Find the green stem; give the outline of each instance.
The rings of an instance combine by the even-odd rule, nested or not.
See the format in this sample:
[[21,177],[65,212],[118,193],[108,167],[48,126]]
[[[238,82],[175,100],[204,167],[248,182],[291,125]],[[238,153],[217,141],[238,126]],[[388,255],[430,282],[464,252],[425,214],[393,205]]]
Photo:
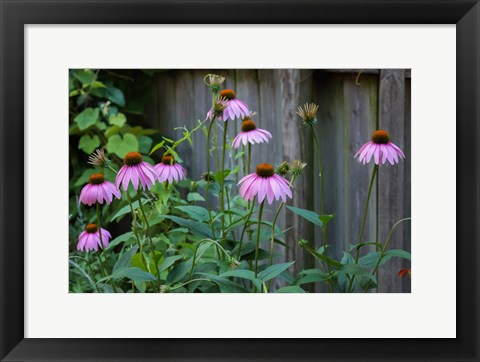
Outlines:
[[240,261],[243,244],[243,240],[244,234],[246,230],[252,214],[254,210],[255,203],[255,199],[254,197],[250,211],[246,220],[244,224],[240,238],[240,242],[237,259]]
[[209,185],[212,181],[210,178],[210,139],[211,131],[215,121],[215,117],[213,117],[210,123],[210,125],[207,132],[206,151],[207,174],[206,189],[206,202],[209,215],[209,222],[210,224],[213,237],[216,239],[215,231],[214,226],[212,220],[210,203],[209,196]]
[[146,269],[148,270],[148,265],[146,261],[145,257],[143,253],[143,249],[141,241],[138,234],[137,225],[137,219],[135,211],[134,212],[132,201],[130,196],[127,189],[127,191],[125,191],[130,208],[133,220],[133,227],[134,235],[135,235],[140,254],[141,254],[142,260]]
[[[230,211],[230,196],[228,191],[227,190],[225,194],[226,196],[227,206],[227,210]],[[229,225],[231,225],[233,221],[231,212],[230,214],[229,212]],[[235,245],[236,241],[235,235],[233,229],[232,232],[232,239]]]
[[106,271],[106,269],[102,259],[101,260],[100,254],[96,254],[98,261],[99,261],[101,274],[105,277],[109,276],[108,275]]
[[220,198],[220,210],[222,214],[221,218],[222,236],[223,241],[225,238],[225,216],[223,213],[225,208],[224,199],[224,195],[225,191],[224,186],[224,181],[225,175],[224,177],[225,156],[226,150],[227,130],[228,122],[224,122],[223,144],[222,149],[221,173]]
[[[285,203],[283,202],[282,201],[278,208],[274,218],[273,220],[270,244],[270,260],[269,258],[270,267],[273,263],[274,245],[275,229],[275,225],[282,208],[283,207]],[[270,287],[272,279],[270,279],[267,285],[267,290],[270,290]]]
[[257,233],[256,241],[255,254],[255,277],[257,277],[258,273],[258,264],[259,248],[260,236],[261,222],[264,204],[265,201],[262,201],[262,203],[260,205],[258,220]]
[[[372,273],[374,276],[377,272],[383,258],[384,257],[389,246],[390,241],[394,231],[400,223],[411,219],[409,216],[408,218],[404,218],[395,223],[391,229],[386,240],[381,252],[380,256]],[[369,286],[370,282],[369,280],[369,283],[365,286],[364,290],[367,290]],[[377,286],[378,288],[378,284],[377,282]]]
[[[210,242],[216,246],[217,251],[217,253],[219,248],[223,253],[226,259],[228,257],[228,253],[227,252],[217,241],[210,239],[202,239],[197,245],[195,249],[192,262],[192,266],[190,270],[189,277],[190,280],[192,277],[196,261],[197,256],[197,252],[200,245],[205,242]],[[219,259],[220,259],[220,254],[218,252]]]
[[[251,145],[248,141],[248,147],[247,164],[247,168],[246,175],[249,174],[251,167]],[[248,228],[249,242],[251,239],[251,235],[250,228]],[[250,208],[250,205],[251,201],[248,201],[247,204],[248,208]],[[256,200],[252,200],[252,204],[254,204],[254,201]]]
[[[368,195],[367,193],[367,198],[364,210],[362,223],[358,240],[358,244],[362,243],[362,239],[365,227],[366,222],[366,218],[370,199],[376,174],[377,174],[378,169],[378,165],[375,165],[374,168],[369,186]],[[358,262],[359,254],[359,252],[361,247],[360,244],[356,250],[356,263]]]
[[[366,203],[364,209],[363,218],[362,222],[359,236],[358,240],[358,244],[362,243],[362,239],[366,222],[367,213],[370,199],[376,174],[377,174],[378,169],[378,165],[375,165],[374,168],[370,182],[367,196]],[[355,265],[358,264],[359,256],[361,245],[359,245],[356,249]],[[355,274],[351,279],[349,284],[348,291],[351,292],[352,290],[353,283],[355,279]]]
[[139,205],[143,218],[145,222],[147,239],[148,239],[156,271],[157,278],[159,291],[160,291],[161,284],[160,273],[159,271],[157,262],[155,260],[155,247],[151,238],[150,233],[150,226],[142,205],[141,198],[141,192],[139,188],[138,193],[138,199]]
[[[315,128],[311,127],[317,151],[317,156],[319,164],[320,191],[321,193],[321,215],[325,214],[325,201],[324,186],[323,163],[321,150],[319,140],[317,136]],[[327,247],[326,249],[327,235],[327,228],[324,224],[322,228],[323,235],[322,239],[324,248],[324,253],[326,253]]]
[[[105,254],[105,247],[103,243],[103,239],[101,229],[101,214],[100,205],[97,201],[96,205],[97,223],[99,236],[100,240],[101,248],[105,258],[105,262],[108,266],[107,258]],[[110,281],[113,289],[116,294],[115,282],[111,279]],[[106,273],[109,272],[102,263],[103,267],[104,268]],[[99,260],[101,260],[101,256],[99,254],[98,256]]]

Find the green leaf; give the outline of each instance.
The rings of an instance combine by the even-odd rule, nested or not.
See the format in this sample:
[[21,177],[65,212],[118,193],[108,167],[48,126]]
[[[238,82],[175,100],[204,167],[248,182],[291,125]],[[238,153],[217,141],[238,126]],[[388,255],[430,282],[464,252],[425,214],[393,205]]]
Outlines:
[[133,245],[129,250],[124,253],[123,254],[117,261],[113,267],[113,272],[121,268],[126,268],[131,267],[132,259],[133,255],[135,254],[138,249],[138,245]]
[[109,117],[109,123],[116,126],[121,127],[127,122],[127,120],[126,116],[122,113],[119,113],[115,114],[111,114]]
[[95,109],[89,107],[84,110],[80,113],[74,118],[74,122],[77,124],[79,129],[83,131],[96,124],[97,121],[99,116],[99,108],[95,108]]
[[229,280],[219,276],[211,274],[203,273],[196,273],[199,275],[206,278],[211,280],[216,283],[219,287],[221,292],[224,293],[248,293],[249,291],[242,286]]
[[220,183],[230,174],[230,170],[226,169],[225,171],[224,169],[222,174],[222,170],[218,171],[219,172],[214,173],[214,177],[216,181],[216,182]]
[[321,214],[323,215],[319,215],[319,217],[324,226],[325,225],[335,217],[335,214]]
[[83,70],[77,69],[73,71],[73,73],[74,77],[80,81],[84,86],[89,84],[92,83],[95,78],[95,74],[92,70],[88,69]]
[[122,159],[128,152],[138,152],[139,145],[136,137],[133,134],[127,133],[122,137],[117,134],[110,137],[107,144],[106,148],[109,153],[114,153]]
[[350,275],[354,275],[363,277],[367,278],[375,283],[376,283],[376,279],[374,275],[368,270],[363,268],[360,266],[356,264],[345,264],[340,268],[335,271],[337,272]]
[[125,105],[125,100],[123,92],[119,89],[113,86],[107,86],[107,99],[108,99],[112,102],[120,106],[120,107],[124,107]]
[[168,274],[167,277],[166,282],[168,285],[172,285],[180,280],[185,277],[192,267],[193,259],[190,259],[186,261],[176,265],[175,266]]
[[191,231],[190,232],[210,239],[213,237],[210,226],[204,223],[192,220],[170,215],[164,215],[164,217],[173,221],[179,225],[187,228]]
[[302,217],[314,224],[319,226],[322,227],[323,225],[322,221],[320,219],[320,215],[312,211],[305,209],[298,208],[291,206],[287,206],[287,208]]
[[324,273],[317,269],[307,269],[309,270],[304,270],[300,273],[301,277],[300,278],[296,280],[295,284],[298,285],[315,282],[325,281],[330,279],[333,277],[333,273]]
[[305,290],[298,286],[287,286],[281,288],[274,292],[277,293],[305,293]]
[[388,259],[392,257],[398,257],[403,258],[409,260],[411,260],[411,254],[407,251],[399,249],[394,249],[386,252],[384,258],[387,257]]
[[294,261],[287,263],[275,264],[268,267],[264,270],[258,274],[258,278],[264,282],[276,277],[295,263],[295,261]]
[[146,136],[137,136],[137,138],[139,145],[139,152],[143,154],[148,154],[149,151],[152,145],[153,141],[150,137]]
[[[142,253],[138,253],[132,256],[131,261],[132,266],[141,269],[145,271],[150,272],[154,275],[156,275],[156,269],[155,264],[157,263],[158,264],[162,259],[162,253],[158,251],[155,251],[152,258],[152,254],[150,252],[148,255],[144,252],[142,258]],[[145,267],[147,263],[148,267]],[[145,257],[145,261],[144,263],[144,259]]]
[[383,245],[379,243],[373,242],[361,242],[363,243],[354,244],[350,245],[349,250],[350,252],[355,249],[360,247],[370,245],[374,245],[381,248]]
[[136,282],[141,282],[154,281],[156,280],[155,276],[139,268],[132,267],[130,268],[122,268],[118,269],[114,272],[113,273],[111,277],[115,279],[120,279],[126,277]]
[[[131,212],[131,210],[130,205],[127,205],[119,210],[111,219],[110,221],[113,221],[122,216],[127,214]],[[134,210],[138,209],[139,205],[138,200],[132,203],[132,206]]]
[[183,259],[183,256],[181,255],[176,255],[174,256],[166,257],[161,264],[159,264],[158,268],[160,273],[161,272],[167,269],[172,265],[178,260]]
[[209,213],[207,209],[199,206],[189,205],[187,206],[176,206],[175,209],[177,209],[188,214],[192,219],[199,221],[209,221],[210,219]]
[[[375,252],[366,255],[359,259],[359,264],[368,269],[374,269],[380,257],[381,252]],[[397,249],[393,249],[386,252],[381,261],[379,265],[380,267],[393,257],[400,257],[411,261],[411,256],[409,252],[402,250]]]
[[157,150],[161,148],[165,143],[164,139],[163,141],[162,141],[154,146],[150,152],[149,155],[151,155]]
[[134,235],[133,232],[130,231],[120,235],[111,241],[108,246],[106,250],[112,249],[113,248],[123,242],[133,239]]
[[90,154],[98,147],[100,146],[100,140],[98,136],[96,134],[92,137],[88,135],[83,135],[80,139],[79,141],[78,148],[83,150],[85,153]]
[[223,273],[218,276],[225,278],[232,277],[236,277],[249,280],[253,282],[257,289],[260,290],[262,289],[262,281],[255,277],[255,273],[253,271],[242,269],[234,269],[236,270],[231,270]]
[[195,201],[205,201],[205,199],[201,194],[194,192],[190,192],[187,196],[187,200],[190,202]]

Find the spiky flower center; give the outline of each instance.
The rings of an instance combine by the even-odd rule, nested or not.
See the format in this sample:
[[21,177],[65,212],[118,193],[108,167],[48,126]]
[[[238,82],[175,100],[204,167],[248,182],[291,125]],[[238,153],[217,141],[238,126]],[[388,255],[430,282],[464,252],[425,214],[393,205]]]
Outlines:
[[219,94],[220,98],[224,98],[228,100],[231,100],[236,98],[236,92],[230,89],[226,89],[219,92],[221,93]]
[[374,143],[379,144],[386,144],[389,142],[390,138],[388,132],[384,130],[377,130],[372,134],[371,139]]
[[92,174],[89,179],[89,183],[91,184],[98,185],[104,183],[105,179],[103,174],[97,173],[96,174]]
[[170,165],[174,163],[175,161],[173,156],[171,155],[164,155],[162,158],[162,163],[166,165]]
[[136,152],[128,152],[124,158],[124,163],[129,166],[134,166],[140,164],[142,161],[142,157],[140,153]]
[[242,123],[241,128],[243,132],[247,132],[252,131],[256,129],[256,126],[254,122],[249,118],[245,118]]
[[89,233],[93,233],[97,232],[98,228],[96,224],[88,224],[85,229],[86,232]]
[[256,173],[259,176],[265,178],[272,177],[274,174],[274,167],[270,164],[265,164],[267,163],[263,164],[260,164],[257,166]]

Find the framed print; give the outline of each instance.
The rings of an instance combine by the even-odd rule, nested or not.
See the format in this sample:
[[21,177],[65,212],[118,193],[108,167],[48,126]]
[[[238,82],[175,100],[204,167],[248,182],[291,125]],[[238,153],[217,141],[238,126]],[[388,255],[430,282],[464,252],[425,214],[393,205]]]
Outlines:
[[478,157],[479,5],[477,1],[405,2],[245,2],[91,1],[2,1],[1,133],[1,360],[56,360],[427,360],[478,361]]

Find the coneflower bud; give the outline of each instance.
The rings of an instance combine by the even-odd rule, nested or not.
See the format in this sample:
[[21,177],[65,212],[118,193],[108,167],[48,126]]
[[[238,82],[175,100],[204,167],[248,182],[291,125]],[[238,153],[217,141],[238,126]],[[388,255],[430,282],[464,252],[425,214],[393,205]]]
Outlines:
[[235,269],[236,268],[240,265],[240,263],[236,258],[229,256],[228,256],[227,260],[227,264],[229,265],[231,269]]
[[307,166],[307,163],[304,163],[300,160],[294,160],[291,165],[291,167],[290,171],[292,175],[296,177],[300,176],[303,172],[304,168]]
[[88,157],[88,163],[95,166],[101,167],[105,167],[109,164],[110,160],[106,157],[105,152],[103,149],[97,149],[95,152]]
[[204,78],[206,79],[206,83],[209,87],[211,91],[217,93],[220,89],[220,85],[225,81],[225,77],[219,75],[213,74],[209,74]]
[[300,239],[298,242],[299,246],[302,247],[308,246],[308,241],[304,239]]
[[319,106],[313,103],[308,104],[307,102],[303,107],[299,106],[296,113],[301,117],[305,125],[314,126],[317,122],[316,113],[319,107]]
[[287,161],[283,161],[283,162],[277,165],[275,171],[275,173],[281,176],[284,176],[290,172],[290,166]]
[[201,174],[201,179],[207,182],[214,182],[215,180],[214,174],[211,172],[209,173],[205,172]]

